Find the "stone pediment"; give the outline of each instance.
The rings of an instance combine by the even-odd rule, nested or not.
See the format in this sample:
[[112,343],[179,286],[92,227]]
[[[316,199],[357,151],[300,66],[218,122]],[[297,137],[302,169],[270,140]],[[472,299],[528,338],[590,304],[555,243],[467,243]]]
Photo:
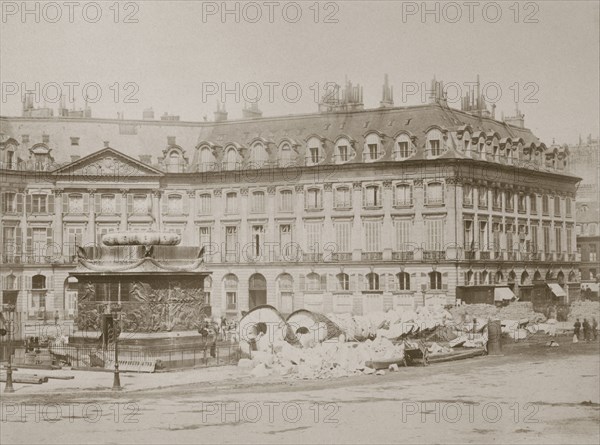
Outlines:
[[89,177],[123,178],[134,177],[151,177],[162,176],[163,172],[145,164],[120,152],[108,147],[57,169],[54,173],[58,175],[63,175]]

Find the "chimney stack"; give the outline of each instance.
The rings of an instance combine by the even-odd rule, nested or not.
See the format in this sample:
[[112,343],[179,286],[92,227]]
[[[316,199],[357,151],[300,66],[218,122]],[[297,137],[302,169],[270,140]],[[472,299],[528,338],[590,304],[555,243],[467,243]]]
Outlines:
[[154,112],[152,107],[148,108],[143,110],[143,119],[146,120],[153,120],[154,118]]
[[220,122],[227,121],[228,116],[228,112],[226,110],[224,102],[222,107],[221,109],[221,104],[218,100],[217,102],[217,109],[214,113],[214,118],[215,122]]
[[243,110],[242,111],[243,118],[248,119],[253,119],[262,117],[262,111],[258,108],[258,104],[257,102],[252,102],[249,108],[246,103]]
[[394,107],[393,94],[393,87],[390,87],[388,81],[388,74],[384,74],[384,81],[382,95],[382,99],[380,103],[380,107],[384,108],[389,107]]

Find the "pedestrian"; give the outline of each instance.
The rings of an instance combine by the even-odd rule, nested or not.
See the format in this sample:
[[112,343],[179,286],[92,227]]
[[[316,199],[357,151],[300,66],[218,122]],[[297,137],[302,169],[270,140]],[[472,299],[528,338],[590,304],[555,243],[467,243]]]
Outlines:
[[221,329],[222,339],[225,340],[226,338],[227,325],[227,321],[225,316],[222,316],[221,319]]
[[587,319],[585,317],[582,325],[583,329],[583,339],[587,342],[591,341],[590,340],[590,329],[591,327]]
[[56,309],[54,317],[55,325],[58,325],[59,317],[60,319],[59,315],[59,311],[57,310]]
[[592,332],[593,340],[595,341],[597,340],[598,328],[598,322],[595,317],[592,317]]
[[574,330],[573,343],[577,343],[579,339],[581,324],[578,318],[577,318],[575,323],[574,324]]

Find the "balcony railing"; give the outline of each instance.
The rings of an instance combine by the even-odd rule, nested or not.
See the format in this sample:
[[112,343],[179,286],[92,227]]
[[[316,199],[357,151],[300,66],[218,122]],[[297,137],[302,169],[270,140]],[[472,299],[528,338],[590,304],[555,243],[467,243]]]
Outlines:
[[331,259],[332,257],[332,261],[351,261],[352,257],[352,253],[333,253]]
[[392,258],[393,260],[406,261],[410,261],[414,260],[414,252],[412,251],[400,251],[398,252],[392,252]]
[[361,256],[362,260],[365,261],[375,261],[382,260],[383,256],[382,252],[363,252]]
[[428,261],[434,261],[445,260],[446,258],[446,252],[444,251],[423,251],[423,260]]
[[321,253],[304,253],[303,256],[303,261],[306,262],[322,262],[323,258],[323,254]]

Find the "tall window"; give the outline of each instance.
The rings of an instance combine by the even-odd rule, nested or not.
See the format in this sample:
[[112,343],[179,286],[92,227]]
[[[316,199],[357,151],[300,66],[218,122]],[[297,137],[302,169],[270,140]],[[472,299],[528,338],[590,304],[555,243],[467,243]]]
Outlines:
[[79,194],[72,194],[72,193],[68,195],[68,203],[69,213],[74,214],[84,214],[84,200],[83,195]]
[[551,251],[551,241],[550,230],[550,226],[544,225],[543,228],[544,248],[544,252],[546,253],[550,253]]
[[468,251],[474,250],[475,247],[474,244],[473,221],[469,220],[465,220],[464,223],[464,249]]
[[238,211],[238,206],[237,193],[233,192],[230,192],[226,194],[226,213],[232,214],[233,213],[237,213]]
[[431,205],[436,205],[443,204],[444,202],[443,184],[438,182],[433,182],[426,185],[426,204]]
[[408,184],[397,184],[395,191],[395,206],[412,206],[412,187]]
[[368,286],[368,290],[375,291],[379,290],[380,288],[380,284],[379,275],[375,273],[371,272],[366,275],[367,284]]
[[236,276],[232,274],[229,274],[224,277],[224,289],[226,297],[227,310],[237,310],[237,300],[238,284],[238,280]]
[[365,252],[381,252],[381,235],[382,221],[364,221],[365,241]]
[[411,143],[410,138],[405,134],[401,134],[397,139],[397,159],[399,160],[406,159],[411,156],[412,152],[411,151]]
[[493,192],[493,205],[494,209],[502,209],[502,191],[498,189],[494,189]]
[[560,227],[555,227],[555,243],[556,249],[555,247],[556,252],[560,252],[559,253],[563,251],[562,244],[562,228]]
[[255,143],[252,147],[250,151],[250,163],[249,168],[260,168],[267,164],[268,160],[268,154],[264,146],[260,143]]
[[566,246],[567,244],[566,251],[568,254],[572,253],[572,229],[571,227],[567,227],[566,230]]
[[344,163],[350,160],[351,156],[351,150],[349,141],[346,139],[340,139],[336,144],[336,153],[335,155],[336,159],[336,163]]
[[527,250],[532,253],[536,253],[538,249],[538,226],[536,225],[532,225],[531,228],[531,237],[530,246]]
[[237,258],[238,238],[238,230],[237,226],[225,226],[225,247],[227,260],[231,261],[235,258]]
[[100,214],[117,214],[116,200],[115,195],[111,194],[102,194],[100,197]]
[[501,237],[502,226],[499,222],[495,222],[492,224],[493,238],[493,251],[499,253],[501,249],[501,245],[500,241]]
[[336,275],[337,283],[337,290],[340,291],[348,291],[349,289],[349,278],[348,274],[342,273],[340,273]]
[[598,257],[597,256],[597,249],[595,244],[590,244],[589,247],[589,261],[592,262],[596,262]]
[[287,224],[279,225],[279,236],[280,252],[283,260],[289,260],[295,257],[294,247],[292,243],[292,229],[291,225]]
[[334,198],[334,208],[351,208],[352,204],[351,189],[348,187],[339,187],[335,189]]
[[410,274],[406,272],[401,272],[396,275],[398,282],[398,286],[399,290],[409,290],[411,289],[410,284]]
[[529,199],[530,205],[530,210],[532,214],[537,214],[537,195],[535,194],[531,194]]
[[205,254],[211,250],[212,235],[212,231],[210,226],[200,226],[199,229],[199,248],[205,248]]
[[434,251],[444,251],[444,235],[443,237],[444,219],[429,219],[425,222],[426,227],[427,241],[427,250]]
[[556,196],[554,199],[554,215],[557,216],[561,216],[561,206],[560,197]]
[[467,184],[466,183],[463,187],[463,205],[466,206],[471,206],[473,203],[473,189],[471,185]]
[[11,192],[2,193],[2,212],[6,214],[13,213],[17,212],[16,198],[17,194]]
[[198,213],[201,215],[210,215],[211,213],[211,194],[205,193],[199,195],[198,200]]
[[514,225],[512,224],[507,223],[506,225],[505,223],[505,231],[507,247],[507,251],[510,252],[514,251],[514,242],[513,238],[514,232]]
[[548,215],[549,213],[549,198],[546,194],[542,195],[542,211],[543,215]]
[[398,220],[394,222],[396,239],[395,250],[399,252],[404,252],[410,250],[411,236],[411,228],[412,222],[408,220]]
[[565,201],[566,215],[568,217],[572,216],[572,201],[570,197],[567,197]]
[[481,208],[487,208],[488,206],[488,192],[486,187],[480,186],[478,189],[478,207]]
[[378,134],[371,134],[367,135],[365,143],[365,150],[364,161],[374,161],[380,158],[381,154],[380,146],[381,142]]
[[279,194],[279,210],[285,212],[289,212],[293,211],[293,195],[291,190],[282,190]]
[[439,130],[435,129],[428,132],[427,137],[427,148],[429,152],[430,156],[434,157],[442,155],[442,149],[441,145],[442,141],[442,134]]
[[262,254],[264,239],[265,229],[263,225],[252,225],[252,246],[253,256],[256,258],[260,257]]
[[307,251],[313,253],[321,253],[321,235],[323,230],[323,226],[321,222],[305,222],[306,243],[307,241],[306,247]]
[[518,197],[518,211],[521,213],[525,213],[526,211],[526,196],[522,194],[519,194]]
[[184,213],[183,204],[183,197],[180,195],[168,195],[168,215],[180,215]]
[[317,188],[312,188],[307,190],[306,195],[306,209],[322,209],[322,197],[321,190]]
[[432,290],[441,290],[442,288],[442,275],[439,271],[433,271],[429,273],[429,288]]
[[321,290],[321,277],[316,273],[309,273],[306,277],[306,290],[309,291],[317,291]]
[[479,245],[479,250],[488,250],[488,226],[487,221],[479,221],[479,237],[478,241]]
[[347,253],[351,251],[351,221],[335,221],[334,224],[336,240],[336,244],[335,248],[336,252],[343,253]]
[[366,187],[365,188],[363,194],[363,207],[381,207],[381,198],[380,187],[376,185],[371,185]]
[[506,210],[509,211],[513,211],[514,209],[514,193],[510,191],[506,191],[505,193],[506,197]]
[[306,165],[315,165],[319,163],[322,159],[321,152],[321,143],[319,139],[315,137],[309,139],[307,144],[307,148]]
[[252,193],[252,212],[259,213],[264,213],[266,208],[265,201],[265,193],[262,191],[257,191]]

